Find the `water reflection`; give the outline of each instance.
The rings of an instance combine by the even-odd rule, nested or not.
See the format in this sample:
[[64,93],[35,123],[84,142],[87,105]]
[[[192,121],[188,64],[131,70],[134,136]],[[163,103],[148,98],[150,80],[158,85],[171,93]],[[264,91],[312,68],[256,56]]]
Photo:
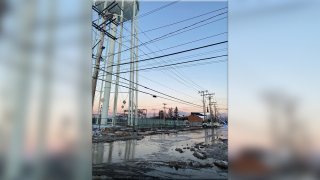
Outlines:
[[104,145],[102,144],[93,144],[92,155],[92,160],[94,164],[97,164],[102,163],[103,159],[104,149]]
[[107,162],[110,163],[112,159],[113,145],[115,143],[111,142],[109,145],[109,150],[108,155]]
[[217,130],[216,128],[207,128],[209,129],[205,129],[205,144],[209,144],[216,143],[218,139]]
[[138,159],[159,160],[159,158],[163,160],[173,160],[172,157],[180,159],[181,158],[194,158],[191,152],[187,151],[182,154],[176,154],[175,148],[178,147],[182,148],[187,146],[191,146],[198,143],[203,142],[206,144],[212,144],[216,143],[221,135],[225,136],[227,128],[223,129],[210,128],[188,132],[180,132],[176,134],[162,134],[147,136],[143,139],[138,141],[137,140],[117,141],[110,143],[94,143],[92,149],[92,160],[93,164],[108,163],[113,163],[124,162]]
[[209,134],[209,130],[207,129],[205,129],[205,145],[206,143],[207,145],[210,140]]
[[126,161],[134,159],[136,140],[129,140],[125,142],[125,151],[124,158],[122,158]]
[[119,160],[126,161],[131,160],[135,158],[135,152],[136,140],[129,140],[127,141],[122,141],[107,143],[95,143],[93,144],[92,153],[92,158],[93,164],[108,163]]

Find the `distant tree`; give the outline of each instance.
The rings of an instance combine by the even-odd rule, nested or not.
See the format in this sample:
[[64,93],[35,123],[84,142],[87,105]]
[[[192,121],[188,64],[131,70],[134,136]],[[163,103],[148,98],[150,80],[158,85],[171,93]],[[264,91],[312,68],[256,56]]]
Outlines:
[[160,110],[159,113],[159,119],[163,119],[164,116],[162,115],[164,115],[163,110]]
[[179,112],[177,107],[175,107],[174,112],[174,118],[177,119],[178,119],[179,116]]
[[184,115],[183,114],[183,118],[182,116],[180,120],[188,120],[188,117]]
[[168,111],[168,118],[171,119],[173,118],[173,108],[169,108]]

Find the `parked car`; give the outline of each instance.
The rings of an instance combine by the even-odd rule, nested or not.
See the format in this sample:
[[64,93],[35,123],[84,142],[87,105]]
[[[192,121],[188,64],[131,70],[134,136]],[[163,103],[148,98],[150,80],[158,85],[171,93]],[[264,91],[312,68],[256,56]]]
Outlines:
[[203,122],[202,125],[203,128],[212,127],[212,124],[209,122]]
[[214,123],[210,122],[203,122],[202,125],[203,128],[212,127],[221,127],[222,125],[218,122],[212,122]]
[[222,126],[219,122],[215,122],[211,125],[214,127],[221,127]]

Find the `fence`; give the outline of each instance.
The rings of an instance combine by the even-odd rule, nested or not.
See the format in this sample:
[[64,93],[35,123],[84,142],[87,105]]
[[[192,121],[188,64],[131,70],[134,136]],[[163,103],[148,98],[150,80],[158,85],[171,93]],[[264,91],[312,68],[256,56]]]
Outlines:
[[140,128],[170,128],[181,127],[185,127],[186,125],[187,124],[183,121],[179,120],[172,120],[154,119],[140,119],[139,118],[137,127]]
[[[140,129],[145,128],[174,128],[185,127],[188,123],[182,120],[172,120],[154,119],[138,119],[138,122],[137,122],[135,127]],[[126,119],[117,119],[115,125],[120,126],[128,126],[128,123]],[[94,126],[98,126],[101,119],[102,118],[95,118],[91,121]],[[111,119],[108,119],[107,121],[107,125],[111,125],[112,122]],[[101,126],[103,126],[102,124]]]

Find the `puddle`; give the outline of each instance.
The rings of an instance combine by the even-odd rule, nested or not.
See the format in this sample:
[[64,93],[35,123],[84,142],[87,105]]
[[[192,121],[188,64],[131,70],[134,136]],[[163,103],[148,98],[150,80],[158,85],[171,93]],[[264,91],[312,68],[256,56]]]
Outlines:
[[[227,127],[216,129],[203,129],[191,131],[184,131],[173,134],[160,134],[147,136],[141,140],[134,140],[118,141],[107,143],[94,143],[92,149],[92,155],[93,165],[98,165],[103,164],[109,168],[121,167],[111,172],[117,174],[116,171],[136,166],[137,165],[129,165],[135,162],[140,162],[145,163],[147,167],[152,167],[152,169],[142,173],[146,176],[166,178],[209,178],[207,177],[216,178],[227,178],[227,170],[223,171],[216,167],[200,168],[197,169],[193,168],[177,169],[163,165],[158,165],[167,162],[177,161],[194,162],[198,162],[204,164],[208,163],[212,165],[212,158],[208,158],[203,160],[197,158],[193,156],[193,152],[186,148],[193,146],[198,143],[204,142],[204,144],[216,144],[218,136],[219,137],[227,138]],[[181,153],[174,150],[180,148],[185,152]],[[106,172],[109,176],[111,173]],[[202,148],[205,152],[205,147]]]

